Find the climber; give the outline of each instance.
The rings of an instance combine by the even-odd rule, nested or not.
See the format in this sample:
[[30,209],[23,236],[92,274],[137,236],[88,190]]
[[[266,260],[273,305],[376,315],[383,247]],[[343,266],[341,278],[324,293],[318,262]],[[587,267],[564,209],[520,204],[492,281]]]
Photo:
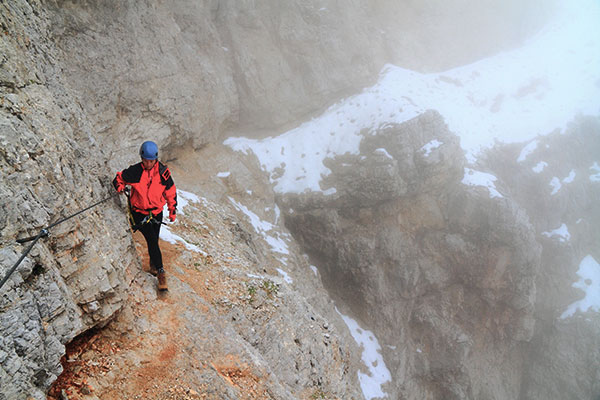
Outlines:
[[166,202],[169,213],[169,221],[174,222],[176,218],[177,198],[176,188],[168,168],[158,160],[158,146],[153,141],[145,141],[141,146],[139,151],[141,162],[130,166],[126,169],[117,173],[113,183],[116,190],[121,194],[127,185],[131,186],[130,201],[130,211],[136,227],[141,231],[146,241],[150,260],[150,272],[158,278],[158,287],[160,291],[168,290],[159,243],[159,234],[163,216],[163,208]]

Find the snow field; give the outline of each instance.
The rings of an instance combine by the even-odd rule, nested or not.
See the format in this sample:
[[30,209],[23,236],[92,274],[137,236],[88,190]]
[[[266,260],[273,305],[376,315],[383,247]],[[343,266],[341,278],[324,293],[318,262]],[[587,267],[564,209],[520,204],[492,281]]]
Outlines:
[[[461,144],[470,162],[475,161],[480,150],[492,146],[496,142],[524,142],[565,127],[577,114],[597,115],[600,110],[600,87],[594,83],[600,80],[600,15],[600,3],[596,0],[582,0],[575,2],[564,2],[558,17],[544,29],[520,48],[498,54],[471,64],[440,73],[424,74],[387,64],[382,70],[377,84],[331,106],[322,115],[278,136],[259,140],[232,137],[224,142],[233,149],[247,153],[251,150],[258,158],[262,166],[270,175],[276,191],[282,193],[300,193],[306,191],[322,191],[320,184],[322,177],[332,172],[322,163],[325,158],[347,153],[358,154],[362,129],[372,131],[392,123],[401,123],[418,115],[428,109],[434,109],[440,112],[451,130],[461,138]],[[534,140],[521,153],[518,161],[523,161],[538,143]],[[429,154],[425,142],[423,152]]]

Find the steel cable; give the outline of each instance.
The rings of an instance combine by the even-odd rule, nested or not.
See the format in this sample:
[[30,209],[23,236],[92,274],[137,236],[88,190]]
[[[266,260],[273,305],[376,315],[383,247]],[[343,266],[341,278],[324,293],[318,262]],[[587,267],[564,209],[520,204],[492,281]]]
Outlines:
[[114,197],[120,193],[116,193],[87,207],[46,227],[40,230],[40,232],[35,236],[19,239],[15,240],[19,243],[25,243],[29,241],[32,241],[28,248],[23,251],[18,261],[13,265],[4,278],[0,282],[0,290],[2,287],[14,272],[18,266],[20,264],[40,238],[49,236],[49,229],[50,229],[82,213]]

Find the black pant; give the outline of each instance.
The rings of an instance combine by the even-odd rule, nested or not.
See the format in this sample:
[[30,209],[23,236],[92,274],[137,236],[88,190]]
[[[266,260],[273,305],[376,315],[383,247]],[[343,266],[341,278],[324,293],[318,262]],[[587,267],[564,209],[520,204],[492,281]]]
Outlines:
[[154,221],[150,220],[150,221],[141,225],[141,222],[148,216],[146,215],[132,210],[132,214],[135,224],[139,226],[139,230],[143,235],[146,241],[151,265],[159,272],[164,272],[161,251],[159,247],[159,236],[163,214],[162,212],[152,217]]

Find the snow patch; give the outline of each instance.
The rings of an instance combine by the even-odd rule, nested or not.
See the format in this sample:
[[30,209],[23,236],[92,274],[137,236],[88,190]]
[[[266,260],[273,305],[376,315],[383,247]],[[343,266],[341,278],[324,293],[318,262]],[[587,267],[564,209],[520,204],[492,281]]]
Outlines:
[[280,275],[282,275],[283,278],[286,283],[291,284],[293,283],[293,279],[291,278],[287,272],[281,269],[278,268],[276,269]]
[[217,177],[221,178],[225,178],[230,176],[231,173],[227,171],[228,172],[221,172],[217,173]]
[[[206,199],[200,199],[196,194],[177,189],[177,199],[178,205],[177,209],[180,214],[184,215],[184,208],[191,202],[201,204],[206,204]],[[163,213],[165,209],[164,207]],[[168,208],[167,211],[168,214]]]
[[582,312],[593,311],[600,312],[600,265],[591,255],[587,255],[581,262],[577,274],[580,277],[578,281],[572,284],[573,287],[583,290],[586,293],[584,298],[571,304],[561,316],[560,318],[563,319],[573,316],[578,310]]
[[[233,204],[235,208],[245,214],[249,219],[251,224],[257,233],[261,234],[264,239],[271,247],[273,251],[282,254],[289,254],[289,249],[287,244],[282,237],[286,237],[289,235],[282,234],[276,231],[276,226],[268,222],[263,220],[245,206],[228,196],[229,201]],[[272,230],[273,234],[269,234]]]
[[388,152],[385,148],[378,148],[377,150],[376,148],[374,152],[377,153],[382,154],[388,158],[393,160],[394,159]]
[[530,154],[537,148],[538,144],[538,140],[534,140],[524,147],[521,152],[517,160],[517,162],[521,162],[525,161],[528,155]]
[[491,174],[478,171],[469,168],[465,168],[464,176],[462,182],[464,184],[470,186],[482,186],[487,188],[489,192],[490,198],[500,197],[501,198],[503,197],[497,190],[494,183],[497,179],[496,177]]
[[550,185],[553,189],[551,193],[551,195],[555,195],[562,187],[561,181],[563,183],[573,183],[575,176],[576,178],[576,174],[575,170],[571,170],[568,176],[562,179],[562,181],[557,177],[553,177],[550,183]]
[[280,236],[278,232],[274,232],[274,236],[269,235],[263,232],[263,236],[265,240],[271,247],[273,251],[282,254],[289,254],[289,250],[288,246],[284,240]]
[[544,168],[548,166],[548,163],[541,161],[536,166],[532,168],[533,172],[537,173],[537,174],[541,173],[544,169]]
[[559,178],[557,177],[553,177],[550,183],[550,185],[553,189],[551,193],[551,195],[555,195],[561,189],[562,185]]
[[281,213],[280,209],[276,203],[274,210],[275,214],[275,225],[277,225],[279,221]]
[[571,183],[573,182],[575,177],[576,177],[576,173],[575,170],[571,170],[568,176],[561,181],[564,183]]
[[312,265],[310,265],[310,267],[313,272],[315,276],[318,276],[318,268],[316,266]]
[[[257,140],[245,138],[229,138],[223,143],[238,151],[255,154],[268,174],[276,192],[283,193],[322,192],[319,183],[332,172],[322,161],[345,153],[359,155],[359,146],[363,137],[362,130],[373,131],[409,120],[430,109],[437,110],[443,117],[450,131],[457,134],[469,160],[474,162],[481,150],[491,147],[497,142],[508,143],[527,141],[565,127],[578,114],[597,115],[600,99],[600,89],[592,83],[600,80],[600,3],[596,0],[582,0],[571,2],[561,2],[555,18],[521,47],[463,66],[439,73],[421,73],[388,64],[381,70],[378,82],[373,86],[330,106],[322,115],[278,136]],[[525,159],[534,145],[530,144],[519,157]]]
[[189,250],[200,253],[204,256],[207,256],[207,254],[197,246],[188,242],[184,239],[176,234],[172,233],[168,226],[163,226],[160,231],[160,236],[159,234],[159,238],[170,243],[175,244],[178,242],[182,243]]
[[430,155],[433,150],[439,147],[443,144],[443,142],[439,142],[436,138],[423,146],[420,150],[424,152],[424,156],[427,157]]
[[340,313],[336,306],[336,310],[348,327],[356,343],[362,346],[362,360],[369,372],[366,374],[359,371],[358,376],[360,384],[364,397],[368,400],[376,398],[388,397],[387,393],[383,392],[382,385],[391,381],[391,375],[385,363],[381,354],[381,348],[377,339],[371,331],[365,330],[358,325],[357,321]]
[[569,241],[571,236],[566,225],[566,224],[563,223],[560,227],[554,230],[550,231],[542,232],[542,236],[543,235],[549,238],[556,237],[557,237],[560,242],[564,242]]
[[600,167],[597,162],[593,162],[595,163],[589,168],[596,174],[590,175],[589,179],[593,182],[600,182]]

